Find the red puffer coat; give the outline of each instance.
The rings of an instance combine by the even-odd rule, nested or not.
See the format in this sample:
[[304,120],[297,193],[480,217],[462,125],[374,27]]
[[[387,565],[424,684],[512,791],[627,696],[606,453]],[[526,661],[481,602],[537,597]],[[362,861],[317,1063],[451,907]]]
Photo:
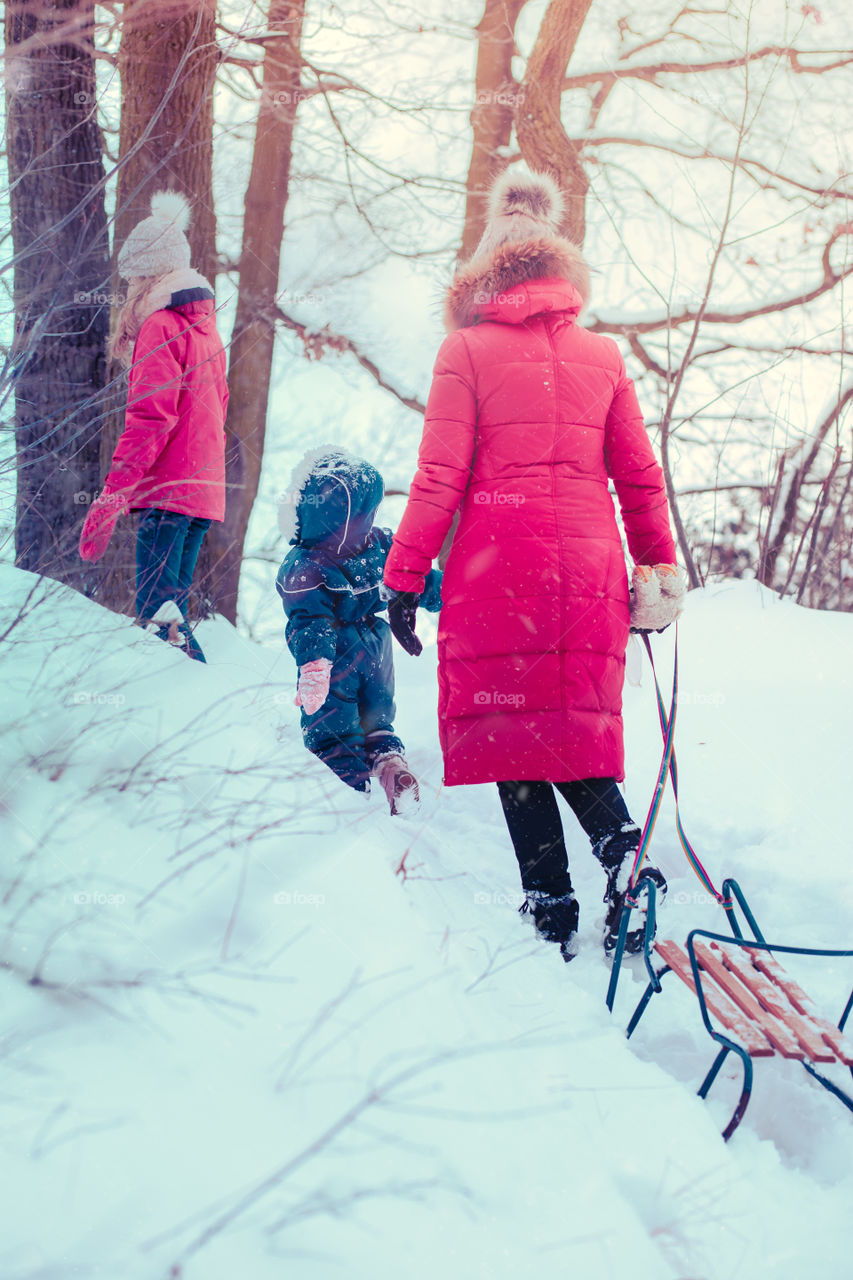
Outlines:
[[516,779],[562,781],[624,775],[621,697],[629,622],[627,573],[607,478],[615,485],[631,555],[638,564],[675,563],[662,472],[654,458],[634,390],[614,341],[582,330],[574,323],[583,301],[572,281],[573,259],[564,241],[544,239],[503,246],[491,258],[487,272],[474,265],[457,277],[449,298],[450,317],[457,327],[443,343],[436,361],[415,480],[386,565],[385,584],[399,591],[418,591],[459,507],[462,511],[444,574],[439,631],[439,725],[447,785]]
[[224,348],[215,325],[213,296],[208,288],[192,287],[202,277],[186,272],[189,287],[173,291],[169,304],[143,320],[133,353],[124,430],[118,442],[104,487],[105,493],[124,493],[131,508],[155,507],[190,516],[222,521],[225,513],[225,447],[224,424],[228,397]]

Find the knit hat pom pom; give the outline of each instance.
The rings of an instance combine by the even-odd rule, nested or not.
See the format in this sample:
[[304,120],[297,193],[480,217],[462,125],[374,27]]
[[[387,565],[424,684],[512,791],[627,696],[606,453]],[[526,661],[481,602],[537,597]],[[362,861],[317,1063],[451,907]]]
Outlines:
[[176,191],[161,191],[154,194],[151,199],[151,213],[153,217],[162,222],[171,225],[175,225],[179,231],[185,232],[189,226],[190,218],[190,206],[185,196]]
[[559,232],[564,212],[563,196],[556,182],[547,173],[533,173],[525,166],[511,166],[496,179],[489,194],[489,220],[517,213],[521,213],[534,220],[543,223],[553,232]]

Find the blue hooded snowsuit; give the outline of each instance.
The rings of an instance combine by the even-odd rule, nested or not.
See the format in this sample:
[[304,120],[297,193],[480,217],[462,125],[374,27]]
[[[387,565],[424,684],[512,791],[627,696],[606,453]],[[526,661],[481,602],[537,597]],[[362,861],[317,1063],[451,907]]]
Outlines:
[[[383,478],[372,465],[341,450],[308,455],[306,470],[288,497],[295,509],[293,547],[282,564],[275,582],[287,616],[286,641],[298,666],[322,657],[332,660],[330,692],[323,706],[313,716],[300,712],[304,744],[350,786],[365,791],[376,757],[405,750],[394,730],[394,678],[390,627],[378,613],[387,607],[378,590],[392,539],[390,530],[373,527],[373,519],[384,493]],[[431,570],[420,604],[432,611],[440,609],[440,572]]]

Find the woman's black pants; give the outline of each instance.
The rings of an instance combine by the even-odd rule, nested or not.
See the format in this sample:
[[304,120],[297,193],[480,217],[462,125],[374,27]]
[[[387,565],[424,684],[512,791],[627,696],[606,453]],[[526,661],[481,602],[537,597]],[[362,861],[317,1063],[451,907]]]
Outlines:
[[621,853],[637,847],[640,833],[631,818],[614,778],[594,778],[579,781],[556,783],[537,781],[499,781],[497,785],[504,814],[519,865],[523,889],[543,891],[554,896],[564,896],[572,890],[563,830],[554,789],[566,800],[589,838],[596,856],[600,856],[606,846],[608,854]]

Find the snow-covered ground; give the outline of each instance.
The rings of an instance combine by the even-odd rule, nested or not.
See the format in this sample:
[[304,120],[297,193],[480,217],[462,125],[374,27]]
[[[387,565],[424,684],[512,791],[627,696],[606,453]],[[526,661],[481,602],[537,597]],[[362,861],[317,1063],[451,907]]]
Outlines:
[[[759,1061],[753,1103],[730,1145],[719,1136],[737,1095],[737,1064],[724,1071],[704,1104],[694,1093],[714,1054],[691,995],[671,978],[629,1044],[623,1028],[643,986],[639,971],[625,972],[612,1018],[603,1006],[608,974],[598,937],[603,879],[571,817],[565,819],[582,910],[582,954],[569,966],[517,916],[518,878],[493,787],[443,789],[435,728],[435,645],[416,661],[397,652],[399,722],[426,797],[421,816],[405,823],[346,789],[301,747],[287,651],[250,644],[220,620],[199,629],[210,664],[202,667],[81,597],[6,566],[0,568],[0,842],[2,846],[2,1179],[4,1280],[233,1280],[405,1277],[409,1280],[513,1280],[555,1273],[590,1280],[727,1280],[749,1276],[846,1280],[850,1275],[853,1118],[794,1063]],[[809,613],[743,581],[691,594],[680,632],[681,703],[677,736],[683,822],[712,879],[738,878],[770,940],[840,947],[850,942],[849,727],[853,720],[853,616]],[[679,850],[668,800],[651,851],[671,882],[660,931],[682,940],[691,925],[722,923]],[[627,801],[642,820],[659,760],[659,731],[648,673],[626,692]],[[836,1019],[853,982],[853,960],[796,971]],[[663,681],[671,671],[671,631],[653,641]]]

